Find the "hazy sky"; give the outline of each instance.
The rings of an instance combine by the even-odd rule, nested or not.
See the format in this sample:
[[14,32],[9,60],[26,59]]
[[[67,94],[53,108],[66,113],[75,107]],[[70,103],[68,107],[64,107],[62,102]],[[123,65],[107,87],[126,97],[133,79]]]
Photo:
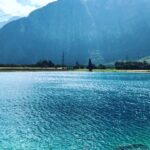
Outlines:
[[26,16],[32,11],[47,4],[51,2],[55,1],[57,0],[0,0],[0,21],[4,21],[9,19],[10,17],[15,16]]

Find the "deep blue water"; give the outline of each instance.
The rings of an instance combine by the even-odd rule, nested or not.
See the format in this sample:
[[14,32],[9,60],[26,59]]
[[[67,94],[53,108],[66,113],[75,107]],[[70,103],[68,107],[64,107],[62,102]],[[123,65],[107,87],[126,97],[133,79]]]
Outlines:
[[5,150],[113,150],[119,146],[131,144],[143,144],[150,147],[150,74],[126,73],[73,73],[69,72],[65,73],[57,72],[37,72],[33,73],[23,72],[21,73],[15,72],[13,73],[0,73],[0,149]]

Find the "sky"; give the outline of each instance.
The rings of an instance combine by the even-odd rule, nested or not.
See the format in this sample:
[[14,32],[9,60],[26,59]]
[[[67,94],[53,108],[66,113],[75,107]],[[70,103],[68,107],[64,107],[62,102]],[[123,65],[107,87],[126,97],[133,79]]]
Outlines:
[[57,0],[0,0],[0,22],[5,21],[6,21],[12,17],[14,16],[18,16],[21,17],[26,16],[32,11],[36,9],[45,5],[46,5],[51,2],[55,1]]

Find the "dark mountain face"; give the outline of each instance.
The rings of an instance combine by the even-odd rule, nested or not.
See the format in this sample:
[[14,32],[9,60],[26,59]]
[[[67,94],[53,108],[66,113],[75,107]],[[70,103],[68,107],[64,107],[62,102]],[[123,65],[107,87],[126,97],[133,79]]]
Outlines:
[[125,59],[127,55],[130,59],[150,55],[150,15],[150,4],[149,0],[109,0],[59,0],[59,1],[51,3],[45,7],[31,13],[29,17],[18,20],[10,23],[0,30],[0,63],[34,63],[41,59],[50,59],[56,63],[61,63],[62,52],[65,52],[65,62],[68,64],[73,64],[77,61],[83,64],[87,63],[88,57],[92,58],[95,63],[110,62],[119,59]]

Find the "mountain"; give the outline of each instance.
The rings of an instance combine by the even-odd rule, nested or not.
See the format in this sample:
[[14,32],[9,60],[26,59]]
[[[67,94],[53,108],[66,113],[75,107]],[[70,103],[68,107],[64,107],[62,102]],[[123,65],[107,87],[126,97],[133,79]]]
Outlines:
[[11,17],[8,21],[4,21],[0,22],[0,29],[6,25],[7,24],[11,22],[12,21],[14,21],[20,18],[21,17],[15,16],[13,17]]
[[150,64],[150,56],[145,57],[138,60],[141,62],[145,61]]
[[4,22],[0,22],[0,28],[1,28],[8,23],[5,21]]
[[41,59],[50,59],[56,63],[61,63],[63,51],[65,55],[65,64],[73,64],[77,61],[82,64],[87,63],[88,58],[92,58],[95,63],[112,62],[119,59],[119,60],[127,58],[134,59],[141,57],[150,56],[150,18],[149,20],[150,12],[150,0],[86,0],[58,0],[58,1],[51,3],[46,6],[31,13],[28,17],[19,19],[8,24],[0,30],[0,63],[34,63]]

